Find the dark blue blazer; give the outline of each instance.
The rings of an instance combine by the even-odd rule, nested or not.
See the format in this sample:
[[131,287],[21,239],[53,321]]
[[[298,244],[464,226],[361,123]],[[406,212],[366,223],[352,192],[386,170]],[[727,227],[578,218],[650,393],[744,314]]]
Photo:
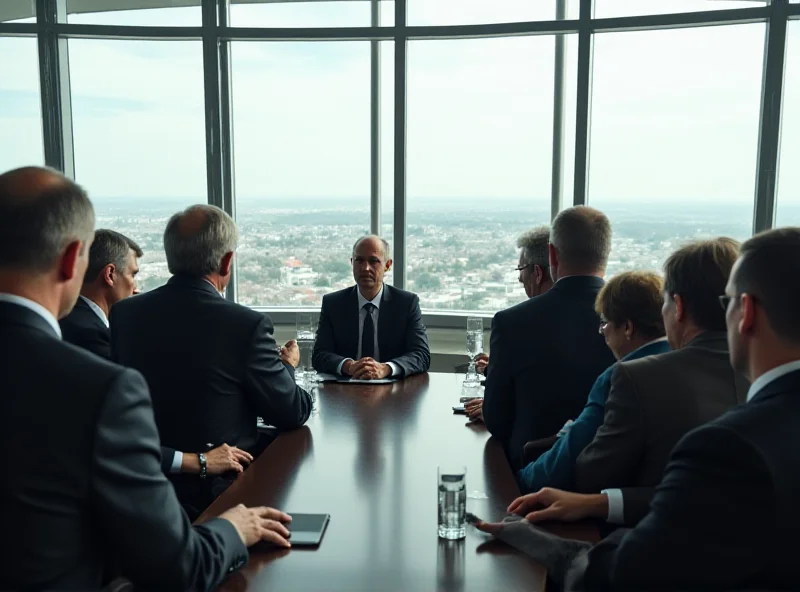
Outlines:
[[748,589],[796,589],[800,578],[800,564],[797,560],[797,542],[800,536],[800,371],[794,371],[768,384],[749,401],[687,434],[676,446],[651,504],[650,512],[633,530],[621,529],[591,550],[585,576],[588,589],[640,590],[648,589],[715,590]]
[[132,580],[138,590],[210,590],[219,585],[230,569],[247,562],[247,550],[230,522],[217,519],[193,528],[159,466],[159,441],[147,386],[139,372],[120,367],[57,338],[51,326],[35,312],[15,304],[0,302],[0,375],[3,381],[0,399],[0,463],[4,474],[0,481],[0,521],[8,534],[0,558],[0,590],[99,590],[112,575],[122,575]]
[[[402,377],[425,372],[430,368],[430,353],[426,330],[423,324],[418,295],[384,284],[378,319],[378,346],[380,358],[378,362],[392,362],[398,366]],[[313,366],[317,371],[336,374],[339,364],[346,358],[357,359],[359,334],[359,313],[357,285],[324,296],[313,355]]]
[[[584,409],[565,434],[556,441],[552,447],[519,473],[518,478],[524,493],[536,491],[544,487],[550,487],[570,490],[573,486],[573,473],[576,461],[581,452],[591,441],[604,420],[605,404],[611,388],[611,376],[617,365],[613,364],[599,376],[591,390]],[[666,340],[660,340],[639,348],[621,359],[627,361],[667,352],[670,348]]]
[[588,393],[599,375],[616,360],[599,331],[600,319],[594,309],[595,298],[604,283],[601,278],[590,276],[572,276],[561,279],[547,292],[496,314],[492,324],[490,355],[483,407],[483,417],[488,430],[503,443],[513,470],[521,469],[524,445],[529,441],[552,436],[570,419],[577,417],[586,403]]

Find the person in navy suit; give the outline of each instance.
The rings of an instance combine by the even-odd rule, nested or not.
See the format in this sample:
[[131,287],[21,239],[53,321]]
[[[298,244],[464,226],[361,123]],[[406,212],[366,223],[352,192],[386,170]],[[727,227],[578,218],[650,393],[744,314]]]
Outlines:
[[320,372],[349,376],[358,379],[400,378],[428,371],[430,364],[430,349],[417,295],[385,284],[383,280],[385,273],[391,269],[392,261],[388,243],[379,237],[370,235],[362,237],[355,243],[351,260],[356,285],[324,296],[312,359],[313,367]]

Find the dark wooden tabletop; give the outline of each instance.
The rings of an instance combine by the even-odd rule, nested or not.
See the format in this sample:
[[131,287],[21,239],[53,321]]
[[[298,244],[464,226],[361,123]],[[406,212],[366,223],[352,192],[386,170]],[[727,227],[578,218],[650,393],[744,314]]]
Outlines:
[[[218,515],[236,504],[273,506],[289,513],[330,513],[331,521],[318,549],[275,550],[261,545],[251,548],[249,565],[226,581],[221,590],[318,591],[337,592],[494,590],[536,592],[544,590],[546,575],[543,568],[525,556],[469,527],[465,541],[442,541],[437,538],[437,465],[456,462],[467,467],[467,510],[486,520],[501,520],[507,506],[519,493],[501,447],[482,426],[467,426],[464,416],[452,414],[452,406],[459,404],[461,375],[430,373],[386,385],[350,385],[326,384],[317,390],[317,411],[303,428],[279,436],[240,478],[210,506],[198,522]],[[592,538],[593,531],[585,528],[572,531],[576,538]]]

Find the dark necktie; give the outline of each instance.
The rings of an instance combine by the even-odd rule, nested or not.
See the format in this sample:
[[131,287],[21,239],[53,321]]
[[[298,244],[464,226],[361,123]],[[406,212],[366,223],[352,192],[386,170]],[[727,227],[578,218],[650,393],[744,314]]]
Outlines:
[[366,312],[362,330],[361,351],[361,356],[374,358],[375,347],[374,338],[375,335],[374,324],[372,316],[372,311],[376,308],[373,304],[368,302],[362,307]]

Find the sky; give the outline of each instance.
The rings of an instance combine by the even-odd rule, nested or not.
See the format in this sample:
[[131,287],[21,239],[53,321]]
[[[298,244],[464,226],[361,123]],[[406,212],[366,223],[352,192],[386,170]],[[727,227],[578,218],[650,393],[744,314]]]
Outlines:
[[[753,201],[765,24],[676,30],[598,34],[595,42],[590,154],[589,201],[594,205],[633,200],[644,203]],[[554,37],[531,36],[500,39],[410,41],[408,50],[407,183],[409,209],[435,198],[457,197],[473,201],[525,197],[549,205],[551,181]],[[234,42],[232,48],[233,119],[236,193],[240,199],[365,198],[369,196],[369,42]],[[206,199],[202,61],[201,42],[69,40],[76,177],[96,199],[143,197],[185,198],[188,203]],[[43,162],[36,41],[30,38],[0,38],[0,169]],[[369,26],[368,2],[323,2],[231,6],[233,26]],[[457,24],[554,18],[550,3],[523,1],[409,0],[409,24]],[[778,202],[800,203],[800,167],[790,165],[800,160],[800,20],[789,24]],[[393,183],[393,43],[382,41],[381,160],[383,203],[390,203]],[[749,6],[755,3],[699,0],[596,0],[597,17]],[[70,22],[106,24],[199,25],[199,7],[70,15]],[[567,44],[567,71],[565,200],[570,201],[573,173],[578,39],[570,35]],[[393,5],[387,1],[381,23],[391,24]],[[569,16],[577,18],[577,2],[572,0]]]

